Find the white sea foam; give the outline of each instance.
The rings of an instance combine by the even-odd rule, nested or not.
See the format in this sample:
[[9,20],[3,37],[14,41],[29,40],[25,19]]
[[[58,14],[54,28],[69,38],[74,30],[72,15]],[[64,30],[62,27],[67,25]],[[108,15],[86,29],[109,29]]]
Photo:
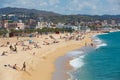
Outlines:
[[[83,57],[84,59],[85,55],[81,55],[81,56],[70,61],[70,65],[75,69],[81,68],[84,64]],[[102,47],[103,46],[107,46],[107,44],[105,43],[100,39],[96,36],[96,38],[95,36],[93,41],[96,46],[96,49]],[[69,53],[71,56],[75,56],[78,55],[78,56],[83,53],[85,52],[82,51],[73,51]]]
[[94,35],[93,34],[92,38],[95,38],[100,35],[105,35],[110,33],[99,33]]
[[[80,68],[85,64],[83,60],[85,56],[86,55],[83,55],[79,57],[74,59],[69,62],[72,67],[76,70],[76,69]],[[93,42],[96,46],[96,50],[97,49],[103,46],[107,46],[107,44],[99,38],[97,37],[100,35],[108,34],[109,33],[105,33],[101,34],[97,34],[92,36],[93,40]],[[83,51],[74,51],[69,53],[72,55],[76,55],[84,53]],[[68,80],[73,80],[73,75],[72,74],[68,72],[68,73],[71,77],[72,78]],[[75,80],[77,80],[76,78]]]
[[118,28],[117,30],[109,31],[112,32],[120,32],[120,30]]
[[70,65],[75,69],[81,68],[84,64],[83,60],[84,56],[80,56],[79,58],[74,59],[70,61]]
[[83,51],[72,51],[68,53],[70,56],[76,56],[80,55],[84,53]]
[[107,46],[108,45],[96,36],[95,38],[94,36],[94,41],[93,41],[96,46],[96,50],[97,49],[103,46]]
[[105,43],[104,43],[97,45],[96,48],[97,49],[103,46],[107,46],[107,44]]
[[93,42],[96,44],[101,44],[102,42],[103,41],[98,38],[95,38]]

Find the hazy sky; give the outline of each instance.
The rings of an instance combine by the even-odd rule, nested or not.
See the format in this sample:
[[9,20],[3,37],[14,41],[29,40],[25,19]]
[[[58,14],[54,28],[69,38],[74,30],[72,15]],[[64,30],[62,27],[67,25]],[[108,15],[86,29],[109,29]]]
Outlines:
[[107,14],[120,14],[120,0],[0,0],[0,8],[7,7],[18,7],[23,8],[36,9],[43,10],[52,11],[62,14],[89,14],[93,15],[96,14],[100,15]]

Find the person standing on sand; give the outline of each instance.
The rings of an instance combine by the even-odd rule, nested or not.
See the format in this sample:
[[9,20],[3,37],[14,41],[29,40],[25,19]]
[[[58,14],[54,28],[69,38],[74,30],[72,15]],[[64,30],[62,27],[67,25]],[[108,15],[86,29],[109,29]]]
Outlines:
[[26,63],[24,61],[22,69],[24,71],[26,71]]
[[15,44],[14,46],[14,50],[17,54],[17,48]]

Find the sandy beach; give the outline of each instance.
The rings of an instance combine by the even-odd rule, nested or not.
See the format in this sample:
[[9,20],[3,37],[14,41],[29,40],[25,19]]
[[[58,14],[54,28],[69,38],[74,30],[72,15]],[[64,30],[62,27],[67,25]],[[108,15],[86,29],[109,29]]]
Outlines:
[[[76,40],[72,39],[71,40],[67,40],[67,38],[63,38],[66,36],[66,32],[65,34],[53,34],[51,35],[55,37],[54,38],[50,38],[51,34],[49,35],[44,35],[37,37],[20,37],[18,40],[16,37],[12,38],[2,38],[1,37],[0,42],[2,46],[0,48],[0,68],[0,80],[52,80],[52,76],[54,71],[55,71],[55,60],[61,56],[63,56],[68,52],[73,50],[78,49],[84,46],[92,43],[91,36],[95,34],[94,32],[92,32],[84,34],[84,38],[80,40]],[[13,51],[10,50],[9,47],[12,43],[13,46],[16,45],[17,42],[17,52]],[[25,62],[26,64],[26,71],[22,71],[23,63]],[[12,69],[14,68],[9,66],[9,65],[13,66],[15,64],[17,65],[17,69]],[[36,44],[28,43],[29,41],[30,40]],[[10,42],[10,44],[6,46],[5,44],[8,42]],[[5,51],[6,51],[5,55],[3,55],[1,54]],[[29,45],[29,47],[27,46],[26,48],[26,45]],[[76,36],[75,33],[74,36]],[[24,45],[22,44],[23,42],[24,44]],[[67,36],[69,36],[68,34]]]

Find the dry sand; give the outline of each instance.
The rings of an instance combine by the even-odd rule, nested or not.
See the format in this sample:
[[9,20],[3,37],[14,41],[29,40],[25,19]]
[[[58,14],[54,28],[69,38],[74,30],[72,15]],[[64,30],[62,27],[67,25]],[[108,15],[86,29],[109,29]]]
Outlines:
[[[49,45],[43,45],[43,40],[48,36],[44,35],[42,37],[36,38],[37,37],[31,38],[21,38],[18,40],[26,40],[30,39],[36,42],[40,42],[38,44],[42,47],[38,49],[37,48],[33,48],[32,50],[23,51],[21,46],[17,46],[18,50],[18,52],[17,53],[13,52],[10,55],[10,52],[9,47],[0,47],[0,55],[4,51],[8,51],[7,56],[0,56],[0,76],[0,80],[52,80],[52,75],[55,70],[55,66],[54,63],[57,58],[61,56],[63,56],[68,52],[73,50],[78,49],[83,46],[85,46],[85,43],[90,44],[91,42],[91,36],[96,33],[90,33],[85,35],[85,39],[84,39],[80,41],[70,40],[71,41],[66,41],[62,39],[59,39],[59,36],[62,35],[62,36],[65,34],[60,34],[60,35],[56,34],[53,34],[57,40],[61,41],[58,43],[53,44]],[[17,38],[13,37],[15,38],[10,38],[0,39],[0,44],[6,43],[8,41],[13,43],[17,42]],[[4,65],[8,65],[8,64],[12,65],[17,64],[19,70],[15,70],[7,66],[6,68]],[[25,60],[27,68],[26,66],[27,71],[21,71],[22,65]],[[53,40],[47,39],[45,40],[47,41],[51,41]],[[34,51],[37,54],[33,55]],[[26,43],[27,45],[27,42]]]

